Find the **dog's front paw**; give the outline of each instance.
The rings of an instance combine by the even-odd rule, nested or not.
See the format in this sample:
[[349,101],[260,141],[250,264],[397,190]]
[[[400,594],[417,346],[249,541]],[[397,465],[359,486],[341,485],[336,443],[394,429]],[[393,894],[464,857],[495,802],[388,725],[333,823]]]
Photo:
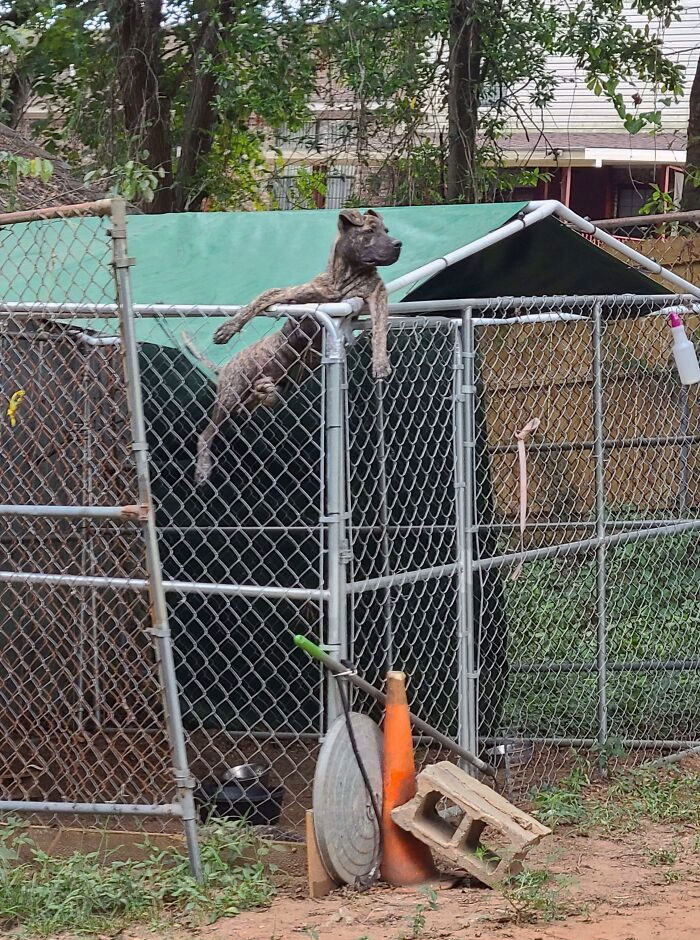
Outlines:
[[391,374],[391,367],[388,360],[381,360],[377,362],[373,362],[372,370],[373,378],[376,380],[383,380],[388,378]]
[[214,344],[224,344],[229,341],[232,336],[240,330],[241,326],[241,320],[240,315],[236,315],[222,324],[215,332],[213,336],[213,340]]
[[229,323],[225,323],[216,330],[213,336],[213,340],[214,344],[225,344],[231,337],[235,331],[234,330]]

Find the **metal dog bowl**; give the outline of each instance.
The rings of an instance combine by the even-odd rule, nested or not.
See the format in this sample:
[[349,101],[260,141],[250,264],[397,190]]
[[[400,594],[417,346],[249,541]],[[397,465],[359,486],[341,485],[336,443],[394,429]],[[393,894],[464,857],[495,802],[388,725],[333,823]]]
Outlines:
[[227,769],[220,779],[202,782],[195,793],[195,800],[199,808],[200,817],[203,822],[212,817],[244,818],[250,825],[265,826],[276,826],[279,821],[285,791],[283,785],[269,784],[270,769],[266,764],[239,764]]
[[267,765],[260,763],[247,763],[228,768],[222,776],[222,782],[228,782],[236,781],[244,786],[248,783],[257,782],[264,785],[269,775],[270,770]]

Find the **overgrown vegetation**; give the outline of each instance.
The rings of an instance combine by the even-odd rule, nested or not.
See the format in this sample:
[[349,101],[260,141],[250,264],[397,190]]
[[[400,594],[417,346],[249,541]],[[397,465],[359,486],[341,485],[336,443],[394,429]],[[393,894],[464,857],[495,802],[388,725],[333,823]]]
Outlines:
[[[607,552],[607,686],[610,743],[626,738],[693,739],[700,691],[700,671],[678,666],[690,658],[688,638],[700,633],[700,546],[692,532],[664,538],[662,552],[656,539],[617,546]],[[530,563],[517,581],[507,582],[505,596],[508,621],[511,625],[508,661],[511,669],[504,726],[516,729],[525,737],[595,737],[597,725],[597,624],[595,559],[589,555]],[[518,681],[518,669],[526,669],[527,682]]]
[[116,933],[134,922],[144,922],[155,926],[170,923],[193,927],[267,903],[274,893],[269,876],[272,867],[265,864],[266,847],[258,842],[243,824],[226,822],[210,826],[205,830],[201,848],[204,881],[200,885],[191,877],[186,856],[173,849],[162,849],[147,843],[145,857],[139,861],[111,861],[99,853],[75,853],[65,858],[48,855],[34,843],[25,825],[15,820],[5,820],[0,829],[0,930],[18,930],[27,935],[43,937],[62,933]]
[[[270,130],[292,136],[315,118],[310,102],[318,93],[330,110],[339,102],[352,118],[349,139],[311,151],[312,162],[328,166],[355,163],[360,177],[375,176],[383,201],[478,201],[498,197],[504,186],[527,185],[528,170],[504,174],[501,141],[514,127],[530,134],[534,143],[543,135],[543,117],[561,81],[550,57],[571,56],[591,91],[611,102],[627,132],[658,131],[664,109],[682,93],[683,67],[663,52],[663,31],[684,13],[680,0],[629,0],[636,20],[622,14],[621,0],[580,0],[567,6],[552,0],[513,0],[495,5],[488,0],[264,0],[146,0],[86,0],[57,4],[49,0],[0,0],[0,44],[4,52],[0,75],[0,119],[17,127],[31,100],[42,98],[51,109],[38,132],[47,147],[118,186],[125,179],[149,212],[201,209],[206,199],[219,207],[258,206],[269,167]],[[627,101],[619,86],[628,79],[637,80],[647,96]]]
[[3,197],[9,211],[16,209],[18,186],[21,179],[36,179],[47,183],[53,173],[53,166],[49,160],[38,157],[29,158],[4,151],[0,151],[0,193]]
[[[544,787],[533,794],[534,814],[548,826],[573,825],[584,831],[595,829],[606,831],[633,831],[639,827],[641,818],[655,823],[700,825],[700,775],[675,768],[643,767],[629,772],[615,780],[601,792],[592,790],[590,768],[582,762],[579,766],[556,786]],[[664,858],[671,851],[666,846]]]

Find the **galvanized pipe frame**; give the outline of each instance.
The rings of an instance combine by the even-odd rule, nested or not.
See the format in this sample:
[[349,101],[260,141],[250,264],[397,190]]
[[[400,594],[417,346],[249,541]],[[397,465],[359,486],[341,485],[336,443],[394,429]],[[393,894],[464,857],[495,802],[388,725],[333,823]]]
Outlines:
[[[700,519],[693,519],[667,525],[640,529],[629,532],[607,534],[582,540],[535,549],[482,558],[475,558],[472,565],[475,571],[496,568],[512,568],[524,562],[575,555],[605,546],[613,546],[665,536],[670,536],[689,531],[700,529]],[[460,571],[460,561],[423,569],[396,573],[386,577],[380,577],[349,583],[347,589],[349,593],[354,594],[383,589],[388,585],[397,586],[430,579],[451,576]]]
[[[590,314],[574,314],[561,308],[592,308],[596,303],[633,309],[640,306],[656,305],[661,314],[671,306],[696,306],[698,299],[694,294],[678,293],[674,294],[650,294],[518,296],[497,298],[462,298],[446,300],[406,301],[389,304],[389,314],[394,323],[403,319],[406,314],[428,314],[453,313],[451,319],[461,323],[461,311],[469,307],[474,311],[486,310],[531,309],[540,310],[539,314],[527,313],[504,317],[473,317],[475,325],[507,325],[511,323],[551,322],[551,317],[557,313],[565,322],[574,316],[590,319]],[[71,316],[83,318],[116,318],[120,314],[117,304],[35,301],[31,302],[0,300],[0,313],[27,316],[39,316],[43,319],[65,319]],[[341,319],[351,317],[353,329],[370,329],[368,319],[355,320],[362,309],[361,301],[351,300],[341,303],[274,305],[260,315],[273,319],[285,316],[324,316]],[[240,311],[244,305],[134,304],[134,314],[140,319],[158,319],[169,316],[198,319],[228,318]],[[535,320],[531,317],[547,317],[542,320]],[[435,317],[425,316],[429,323]]]

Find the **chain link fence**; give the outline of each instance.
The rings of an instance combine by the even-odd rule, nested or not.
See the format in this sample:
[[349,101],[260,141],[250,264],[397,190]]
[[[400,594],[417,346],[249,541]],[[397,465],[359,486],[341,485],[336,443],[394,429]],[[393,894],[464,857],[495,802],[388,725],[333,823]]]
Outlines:
[[33,812],[41,823],[89,821],[110,814],[117,825],[134,818],[184,822],[194,874],[199,872],[192,786],[189,780],[151,503],[136,343],[132,324],[124,207],[121,200],[64,208],[0,215],[0,317],[3,481],[0,604],[2,683],[0,690],[0,812]]
[[[504,563],[500,594],[485,598],[486,610],[503,605],[507,636],[503,644],[503,668],[479,677],[501,686],[500,713],[490,743],[512,753],[509,786],[520,795],[567,772],[578,752],[605,765],[657,756],[665,749],[685,749],[698,744],[700,643],[697,566],[700,468],[696,458],[698,407],[697,388],[680,386],[670,351],[670,332],[662,312],[632,297],[566,304],[558,321],[475,326],[480,379],[477,388],[485,420],[487,444],[476,462],[475,481],[490,479],[493,501],[485,526],[495,543],[483,552],[477,513],[478,578],[498,559]],[[519,487],[515,432],[534,417],[541,423],[527,447],[528,517],[525,534],[518,530]],[[492,317],[516,312],[515,305],[501,304],[490,307]],[[520,549],[527,560],[520,571],[507,571]],[[529,313],[546,309],[539,300],[516,311]],[[685,322],[690,334],[697,330],[698,318],[688,315]]]
[[[700,282],[700,211],[678,212],[674,211],[660,215],[640,216],[633,218],[605,220],[594,223],[600,228],[608,232],[627,245],[659,263],[666,269],[694,284]],[[663,283],[663,276],[659,278]]]
[[[54,800],[180,806],[193,785],[202,820],[212,811],[246,815],[251,823],[296,839],[309,805],[319,741],[339,710],[333,681],[293,646],[293,634],[305,633],[378,686],[389,667],[407,671],[411,708],[425,720],[498,764],[505,789],[516,800],[564,775],[579,755],[610,765],[697,745],[699,713],[698,533],[700,526],[698,392],[678,385],[664,310],[683,305],[691,332],[699,326],[689,297],[580,297],[405,303],[393,307],[389,343],[394,373],[386,384],[373,381],[367,322],[357,317],[345,325],[309,308],[280,311],[319,324],[281,384],[277,405],[235,413],[214,439],[212,477],[199,487],[194,478],[198,439],[212,411],[218,368],[247,345],[279,327],[274,315],[258,318],[226,347],[212,345],[213,330],[237,308],[134,306],[121,290],[121,329],[115,300],[107,219],[63,220],[60,248],[56,222],[0,228],[3,257],[25,259],[3,270],[3,396],[27,393],[2,436],[7,473],[4,583],[3,788],[11,805]],[[173,714],[165,713],[144,592],[154,581],[142,540],[111,518],[49,518],[46,506],[138,506],[144,501],[132,457],[133,427],[120,356],[131,333],[138,350],[155,522],[173,648],[161,619],[159,654],[172,654],[187,755],[172,782]],[[69,575],[73,581],[20,578],[28,571]],[[375,704],[356,695],[354,705],[380,719]],[[434,760],[438,750],[421,739],[420,760]],[[535,418],[538,425],[520,448],[517,436]],[[17,513],[27,503],[45,508],[34,518]],[[50,262],[64,273],[45,281]]]

